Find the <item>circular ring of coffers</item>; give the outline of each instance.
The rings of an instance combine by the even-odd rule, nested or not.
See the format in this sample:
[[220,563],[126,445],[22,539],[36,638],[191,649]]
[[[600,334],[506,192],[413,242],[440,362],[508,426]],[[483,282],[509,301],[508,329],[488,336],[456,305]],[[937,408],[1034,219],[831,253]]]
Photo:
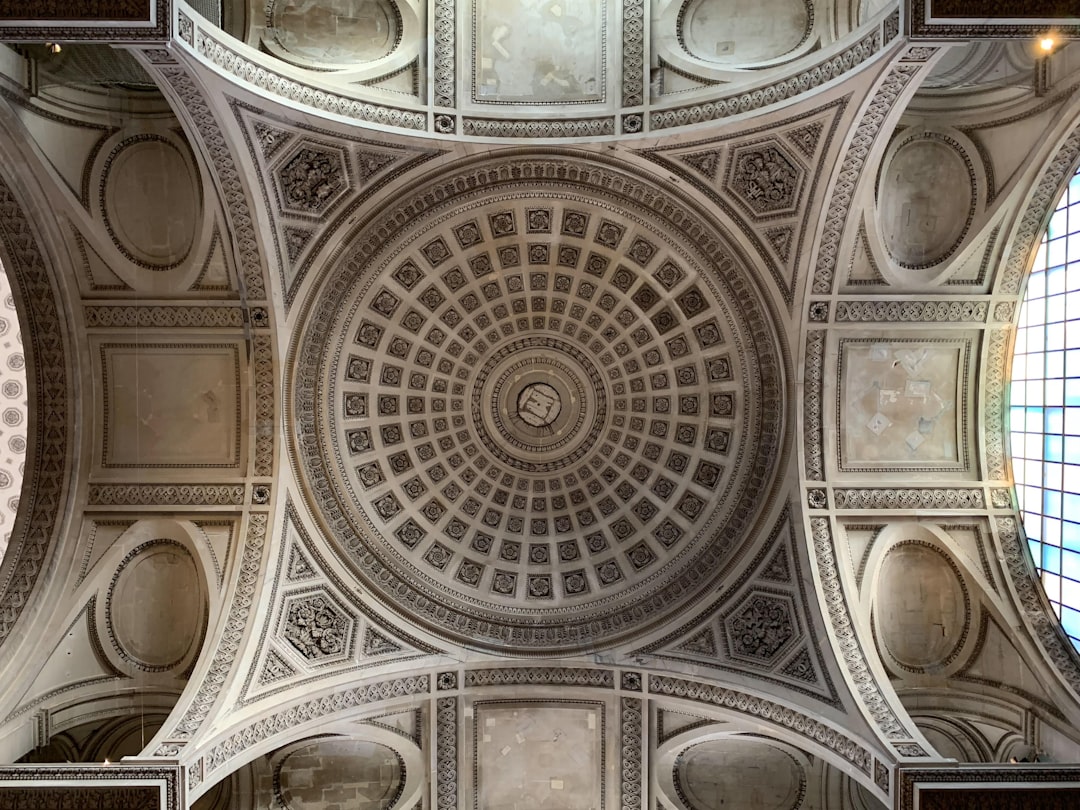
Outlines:
[[496,163],[477,158],[420,183],[346,240],[347,246],[322,277],[304,314],[291,374],[291,437],[306,495],[331,544],[360,580],[405,618],[466,646],[531,654],[561,654],[605,647],[643,633],[698,597],[723,574],[773,499],[786,438],[785,372],[774,320],[749,270],[714,223],[687,203],[616,163],[564,152],[523,154]]

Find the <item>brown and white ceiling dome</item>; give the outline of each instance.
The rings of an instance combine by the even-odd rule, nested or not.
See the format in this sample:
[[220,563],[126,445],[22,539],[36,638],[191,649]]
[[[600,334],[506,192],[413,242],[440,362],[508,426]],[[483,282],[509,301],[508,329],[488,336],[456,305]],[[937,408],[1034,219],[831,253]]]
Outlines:
[[524,654],[566,653],[607,646],[649,628],[686,604],[723,573],[769,500],[784,442],[784,371],[772,319],[753,279],[716,226],[688,203],[634,175],[624,166],[564,152],[533,153],[489,163],[481,159],[453,167],[402,196],[354,234],[313,295],[294,356],[292,434],[308,498],[332,543],[359,578],[405,617],[466,645]]

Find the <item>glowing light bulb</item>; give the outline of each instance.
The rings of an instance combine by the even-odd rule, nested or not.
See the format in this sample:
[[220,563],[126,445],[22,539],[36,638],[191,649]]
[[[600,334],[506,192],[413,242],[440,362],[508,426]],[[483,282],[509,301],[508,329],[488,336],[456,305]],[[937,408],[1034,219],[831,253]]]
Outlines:
[[1046,52],[1049,52],[1053,50],[1055,44],[1055,40],[1051,37],[1048,36],[1041,39],[1040,44],[1041,49]]

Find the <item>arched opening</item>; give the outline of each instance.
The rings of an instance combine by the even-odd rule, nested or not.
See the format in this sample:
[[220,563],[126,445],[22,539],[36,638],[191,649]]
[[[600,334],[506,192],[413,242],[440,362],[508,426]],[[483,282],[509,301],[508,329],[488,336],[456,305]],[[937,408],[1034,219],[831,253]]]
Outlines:
[[1044,233],[1033,265],[1019,317],[1012,367],[1010,422],[1013,474],[1029,548],[1048,598],[1075,648],[1080,649],[1080,169],[1064,191]]

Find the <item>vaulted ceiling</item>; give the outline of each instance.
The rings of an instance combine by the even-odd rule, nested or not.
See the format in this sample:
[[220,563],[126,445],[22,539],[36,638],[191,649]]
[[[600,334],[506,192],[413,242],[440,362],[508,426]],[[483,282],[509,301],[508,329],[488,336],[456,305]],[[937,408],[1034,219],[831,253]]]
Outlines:
[[345,9],[316,1],[230,7],[214,24],[178,2],[172,43],[113,51],[90,45],[4,51],[0,107],[0,242],[26,348],[29,419],[23,494],[0,577],[0,759],[90,759],[137,751],[186,766],[188,799],[206,806],[514,807],[526,802],[566,808],[883,807],[897,799],[899,765],[1079,755],[1080,667],[1038,588],[1015,510],[1005,438],[1009,352],[1027,267],[1049,212],[1080,157],[1078,72],[1071,46],[1038,58],[1025,41],[928,46],[903,37],[895,4],[647,2],[454,5],[358,0]]

